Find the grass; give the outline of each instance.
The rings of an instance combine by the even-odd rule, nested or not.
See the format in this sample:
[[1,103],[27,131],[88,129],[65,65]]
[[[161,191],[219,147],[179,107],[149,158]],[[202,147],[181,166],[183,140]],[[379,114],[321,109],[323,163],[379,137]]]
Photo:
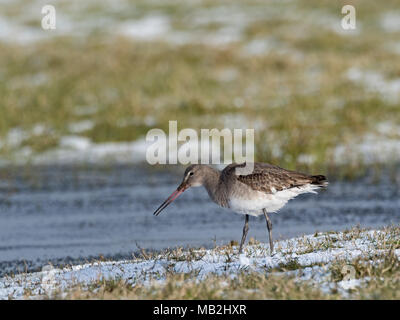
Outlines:
[[[97,143],[113,141],[132,141],[145,135],[149,129],[156,127],[167,130],[169,120],[178,120],[178,129],[189,127],[196,129],[209,128],[238,127],[232,119],[238,118],[250,128],[256,127],[256,160],[270,161],[292,169],[322,170],[345,176],[363,172],[364,165],[358,161],[342,167],[334,159],[332,152],[334,147],[374,131],[376,122],[389,121],[400,123],[398,104],[389,103],[381,95],[347,79],[345,74],[352,67],[380,72],[389,79],[398,77],[400,73],[399,58],[384,45],[395,41],[395,34],[383,31],[379,24],[382,14],[396,7],[395,1],[385,2],[385,6],[378,6],[371,0],[356,5],[361,33],[355,36],[342,35],[333,31],[331,22],[323,22],[325,17],[330,17],[339,24],[341,4],[327,1],[302,1],[290,4],[274,4],[273,9],[258,1],[234,2],[225,3],[234,12],[245,10],[249,17],[257,17],[244,24],[239,41],[220,46],[191,42],[179,45],[158,39],[143,42],[109,34],[102,29],[82,37],[72,36],[48,37],[43,41],[22,45],[0,42],[0,63],[3,67],[0,86],[0,139],[6,142],[0,150],[0,155],[13,161],[15,152],[28,146],[34,154],[57,147],[60,137],[70,134],[69,125],[84,120],[93,121],[93,128],[79,134]],[[194,33],[189,13],[216,10],[222,5],[206,1],[196,5],[178,4],[173,1],[153,4],[138,0],[135,10],[119,10],[107,17],[118,22],[131,18],[143,18],[156,12],[170,18],[173,27],[183,32]],[[246,46],[253,41],[268,38],[277,47],[257,56],[244,53]],[[92,16],[105,16],[104,8],[91,3],[72,15],[84,21]],[[212,34],[226,25],[217,14],[217,22],[210,21],[198,27],[202,34]],[[23,130],[28,136],[19,145],[7,144],[9,131],[15,128]],[[20,15],[16,4],[7,4],[4,9],[11,17]],[[38,124],[44,126],[45,132],[38,134],[32,133]],[[61,9],[68,12],[68,2],[61,2]],[[300,161],[305,156],[311,157],[312,162]],[[282,14],[270,14],[279,9]],[[265,14],[256,16],[257,10]],[[79,112],[91,108],[89,113]]]
[[[71,299],[177,299],[201,299],[205,300],[222,299],[325,299],[328,297],[310,284],[299,283],[292,277],[285,277],[272,275],[270,276],[261,275],[257,273],[241,273],[234,278],[227,276],[210,276],[199,283],[192,280],[191,274],[176,274],[171,276],[166,279],[165,283],[161,284],[153,283],[148,286],[142,285],[132,286],[122,281],[105,281],[97,284],[95,293],[77,288],[62,298]],[[336,299],[340,296],[335,295]]]
[[[400,264],[399,257],[395,255],[393,250],[389,250],[388,254],[382,254],[372,255],[368,257],[362,257],[346,263],[347,267],[349,264],[354,270],[356,279],[367,279],[364,285],[356,289],[350,289],[350,294],[353,299],[384,299],[382,300],[393,299],[398,300],[400,297],[399,293],[400,285]],[[344,275],[342,271],[345,264],[342,262],[337,261],[330,267],[332,275],[333,281],[337,282],[343,280]]]
[[[341,299],[345,297],[353,299],[399,299],[398,292],[400,281],[400,264],[399,257],[393,251],[398,248],[399,228],[395,227],[388,227],[369,237],[376,240],[378,250],[389,249],[386,253],[380,252],[375,252],[363,255],[350,261],[338,258],[328,265],[319,263],[307,267],[317,266],[327,269],[330,275],[332,285],[330,290],[323,290],[320,286],[309,280],[298,280],[307,266],[303,266],[295,259],[290,260],[286,263],[281,263],[278,268],[271,269],[266,273],[255,272],[250,270],[242,270],[235,274],[209,275],[200,281],[196,279],[198,274],[171,272],[163,281],[155,280],[145,283],[138,283],[134,285],[121,279],[115,280],[102,280],[92,285],[89,289],[79,286],[62,295],[58,294],[54,297],[66,299]],[[343,240],[350,241],[356,241],[367,231],[364,229],[354,228],[343,233],[334,232],[319,234],[324,240],[316,242],[312,252],[325,251],[333,247],[332,239],[336,237],[335,243]],[[355,269],[354,279],[362,279],[363,284],[353,289],[343,290],[337,284],[345,280],[343,271],[345,266],[351,266]],[[180,261],[188,257],[188,252],[178,249],[172,252],[173,260]],[[231,253],[232,247],[228,246],[215,248],[215,250],[224,251],[226,255]],[[302,246],[301,238],[297,245]],[[257,247],[260,243],[251,244]],[[172,254],[165,254],[170,258]],[[180,258],[175,257],[178,253]]]
[[[174,248],[155,253],[142,251],[141,257],[121,264],[117,262],[106,262],[113,266],[114,276],[102,277],[100,273],[89,282],[71,282],[62,290],[56,285],[50,293],[40,288],[40,280],[28,280],[29,274],[16,275],[9,279],[23,287],[24,298],[61,299],[399,299],[400,265],[399,249],[400,227],[390,226],[379,230],[371,231],[357,227],[341,232],[329,232],[277,242],[275,255],[270,258],[268,245],[255,241],[245,247],[246,257],[253,261],[247,267],[238,262],[237,246],[230,244],[216,247],[208,251],[203,248]],[[89,265],[81,269],[85,275],[92,272]],[[73,279],[79,274],[71,273],[67,277]],[[350,279],[356,283],[347,282],[347,274],[351,275]],[[68,266],[63,272],[70,272],[73,268]],[[131,272],[134,265],[139,272]],[[93,264],[99,266],[100,261]],[[214,268],[209,266],[214,263]]]

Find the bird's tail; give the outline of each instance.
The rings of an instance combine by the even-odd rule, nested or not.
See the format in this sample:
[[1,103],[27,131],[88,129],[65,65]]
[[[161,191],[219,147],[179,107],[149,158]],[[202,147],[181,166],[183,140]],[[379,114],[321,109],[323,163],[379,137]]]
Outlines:
[[311,184],[316,185],[321,187],[325,187],[329,184],[327,178],[323,175],[315,175],[311,176],[312,181]]

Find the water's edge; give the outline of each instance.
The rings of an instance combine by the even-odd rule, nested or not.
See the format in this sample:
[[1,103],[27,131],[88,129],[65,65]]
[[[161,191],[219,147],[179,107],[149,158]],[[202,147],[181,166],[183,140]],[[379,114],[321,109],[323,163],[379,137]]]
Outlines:
[[[152,212],[176,187],[181,179],[182,167],[152,169],[145,166],[112,166],[108,167],[86,166],[82,167],[64,166],[40,166],[26,170],[14,168],[0,171],[0,275],[38,270],[49,262],[57,266],[87,262],[102,259],[112,260],[129,259],[142,248],[148,251],[158,251],[167,247],[185,246],[210,248],[216,245],[240,239],[244,217],[219,207],[210,201],[202,188],[188,191],[158,217],[153,217]],[[275,239],[284,239],[320,231],[334,230],[339,231],[357,225],[374,228],[400,222],[400,201],[398,185],[388,176],[375,184],[367,177],[353,182],[333,181],[328,188],[317,195],[303,195],[292,201],[277,214],[271,216],[274,227],[273,232]],[[267,238],[265,221],[260,217],[250,219],[249,236],[264,242]]]

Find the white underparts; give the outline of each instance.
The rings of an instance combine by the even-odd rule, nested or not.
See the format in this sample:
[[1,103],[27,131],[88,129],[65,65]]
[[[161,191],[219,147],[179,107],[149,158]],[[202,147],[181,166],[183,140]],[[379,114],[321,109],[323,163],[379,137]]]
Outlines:
[[233,197],[229,198],[229,208],[238,213],[242,214],[246,214],[256,216],[263,214],[263,209],[266,209],[267,213],[272,213],[277,211],[283,207],[288,201],[294,198],[300,194],[307,193],[316,193],[315,189],[319,189],[318,185],[307,184],[303,186],[299,187],[292,188],[280,191],[272,190],[276,192],[271,194],[267,194],[263,192],[256,192],[251,198]]

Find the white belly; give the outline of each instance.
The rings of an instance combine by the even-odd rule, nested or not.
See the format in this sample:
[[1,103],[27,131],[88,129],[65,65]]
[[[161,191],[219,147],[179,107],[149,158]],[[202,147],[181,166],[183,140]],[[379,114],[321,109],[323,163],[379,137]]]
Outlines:
[[242,214],[246,214],[256,216],[263,214],[263,209],[266,209],[267,213],[271,213],[276,212],[280,209],[290,200],[294,198],[298,195],[304,193],[317,193],[313,190],[318,189],[318,186],[309,184],[304,186],[278,191],[272,194],[267,194],[262,192],[258,192],[252,193],[252,198],[238,197],[231,197],[229,201],[229,208],[238,213]]

